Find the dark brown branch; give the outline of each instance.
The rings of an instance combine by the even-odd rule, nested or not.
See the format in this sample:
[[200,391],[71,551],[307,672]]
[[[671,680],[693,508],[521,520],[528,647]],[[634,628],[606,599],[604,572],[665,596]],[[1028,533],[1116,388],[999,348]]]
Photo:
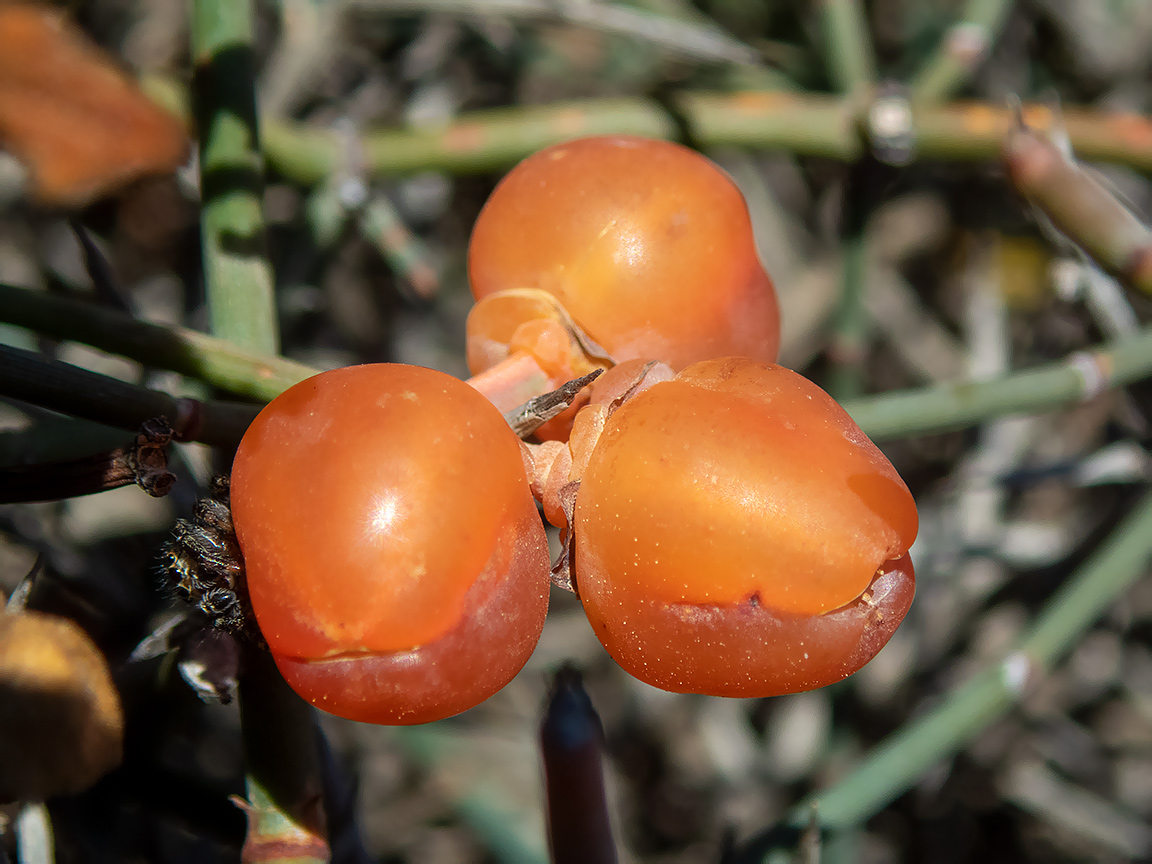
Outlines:
[[0,394],[62,413],[133,431],[149,420],[162,417],[170,423],[178,440],[194,440],[214,445],[234,446],[259,410],[259,406],[237,403],[183,399],[135,385],[10,346],[0,345]]
[[153,497],[162,497],[168,494],[177,477],[168,468],[166,448],[172,439],[172,429],[165,419],[159,418],[144,423],[132,446],[70,460],[43,464],[0,467],[0,503],[10,503],[54,500],[96,493],[135,484]]

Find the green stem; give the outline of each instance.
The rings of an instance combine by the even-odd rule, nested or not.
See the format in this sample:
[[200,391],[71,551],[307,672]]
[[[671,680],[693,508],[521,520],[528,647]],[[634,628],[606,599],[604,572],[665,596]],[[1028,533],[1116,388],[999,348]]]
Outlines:
[[958,20],[948,28],[936,50],[911,81],[912,100],[922,104],[940,101],[950,96],[964,84],[987,56],[1000,33],[1012,6],[1011,0],[970,0]]
[[197,0],[192,5],[192,40],[195,66],[194,101],[200,140],[200,173],[203,204],[201,218],[204,271],[213,334],[253,350],[273,355],[278,352],[278,333],[273,295],[273,277],[264,252],[264,226],[262,212],[263,161],[260,149],[256,115],[251,38],[250,4],[241,0]]
[[[669,139],[677,132],[673,122],[656,103],[637,99],[600,100],[591,105],[551,106],[539,109],[500,109],[461,116],[458,121],[439,128],[379,130],[362,137],[362,150],[368,172],[372,175],[418,172],[424,170],[444,170],[454,173],[481,173],[501,169],[550,144],[578,136],[621,132]],[[317,183],[340,165],[344,146],[336,132],[298,124],[268,122],[265,131],[265,147],[270,163],[283,173],[305,183]]]
[[407,226],[387,196],[376,195],[365,209],[359,221],[360,232],[376,247],[396,275],[407,283],[418,297],[428,299],[438,292],[440,278],[423,243]]
[[[253,352],[276,355],[279,343],[271,270],[265,253],[262,211],[263,162],[256,122],[251,34],[251,5],[243,0],[193,0],[192,37],[196,74],[194,91],[200,132],[203,256],[212,334]],[[313,712],[286,684],[265,651],[249,646],[245,653],[239,687],[242,729],[248,758],[247,775],[249,827],[242,858],[246,862],[266,861],[321,862],[328,860]]]
[[248,802],[246,809],[249,825],[242,855],[243,862],[298,864],[327,861],[329,852],[325,836],[321,773],[317,740],[318,731],[313,710],[290,689],[274,665],[267,650],[246,644],[238,690],[248,774],[247,780]]
[[994,418],[1014,414],[1037,413],[1076,403],[1108,387],[1123,387],[1152,375],[1152,327],[1133,336],[1102,345],[1095,350],[1077,353],[1066,359],[993,380],[967,383],[948,383],[922,389],[897,392],[845,402],[844,407],[869,436],[879,440],[960,429]]
[[1127,286],[1152,294],[1152,231],[1137,218],[1110,188],[1069,157],[1047,136],[1022,126],[1009,132],[1004,141],[1004,161],[1014,186],[1062,232],[1107,271]]
[[177,372],[212,385],[231,394],[261,401],[269,401],[289,386],[320,371],[278,356],[271,356],[240,348],[230,342],[185,328],[165,327],[141,321],[123,313],[89,303],[0,284],[0,321],[27,328],[54,339],[75,341],[131,358],[148,366]]
[[852,96],[861,96],[876,81],[876,64],[867,21],[859,0],[823,0],[819,4],[820,17],[824,35],[826,65],[833,85],[839,92]]
[[[435,128],[367,130],[360,138],[366,173],[373,178],[435,169],[457,174],[495,172],[550,144],[585,135],[623,133],[674,139],[680,126],[653,100],[636,97],[597,99],[462,113],[452,122]],[[760,89],[727,94],[685,90],[674,98],[677,111],[702,147],[729,145],[761,149],[774,149],[853,162],[865,151],[859,131],[865,105],[850,97]],[[1004,136],[1016,123],[1015,113],[999,103],[969,101],[915,106],[916,154],[924,160],[980,161],[998,158]],[[1059,117],[1074,150],[1083,160],[1115,163],[1152,172],[1152,119],[1139,114],[1066,106]],[[317,184],[343,165],[348,144],[338,131],[268,118],[264,125],[264,147],[269,163],[286,176],[305,185]],[[181,88],[166,79],[152,78],[145,82],[149,95],[176,113],[182,112]],[[1033,128],[1049,128],[1054,120],[1050,108],[1034,105],[1024,107],[1025,118]]]
[[[436,169],[461,174],[497,171],[550,144],[585,135],[624,133],[663,138],[675,138],[678,127],[657,104],[641,98],[620,98],[482,111],[462,115],[454,122],[438,128],[369,131],[363,138],[367,172],[374,177]],[[780,150],[853,162],[863,154],[865,145],[858,133],[861,107],[845,97],[765,91],[733,94],[684,93],[674,101],[702,146],[730,145]],[[985,160],[998,158],[1003,137],[1015,123],[1015,115],[1003,106],[986,103],[955,103],[946,106],[917,108],[915,119],[916,148],[919,158],[939,160]],[[1137,114],[1108,113],[1069,107],[1062,114],[1073,149],[1085,160],[1115,162],[1142,170],[1152,170],[1152,121]],[[266,131],[267,158],[282,172],[305,184],[317,182],[339,165],[344,146],[335,133],[298,124],[269,124]],[[1044,117],[1045,108],[1035,108],[1031,114]]]
[[844,182],[841,234],[842,256],[841,290],[832,320],[830,355],[833,365],[829,382],[829,392],[840,401],[860,396],[864,388],[864,365],[867,358],[869,324],[865,302],[870,256],[868,225],[887,188],[891,175],[890,170],[870,154],[866,154],[851,167]]
[[981,673],[950,693],[941,704],[921,719],[890,736],[834,787],[799,804],[792,813],[791,824],[802,825],[807,821],[813,805],[817,806],[821,826],[829,830],[861,824],[905,791],[934,764],[953,755],[987,725],[1010,710],[1019,701],[1023,688],[1044,674],[1077,640],[1146,570],[1152,551],[1152,494],[1146,495],[1100,548],[1075,573],[1048,604],[1018,648],[997,665]]

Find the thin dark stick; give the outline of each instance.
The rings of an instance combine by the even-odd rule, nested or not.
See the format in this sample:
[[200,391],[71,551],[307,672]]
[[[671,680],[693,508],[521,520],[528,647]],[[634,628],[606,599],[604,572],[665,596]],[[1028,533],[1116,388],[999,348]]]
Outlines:
[[541,748],[544,766],[550,848],[553,864],[617,864],[617,856],[607,807],[602,768],[603,732],[600,719],[583,687],[580,674],[573,666],[566,664],[556,673],[540,732]]
[[70,219],[69,224],[80,245],[86,270],[91,278],[97,295],[108,305],[124,313],[132,314],[131,304],[118,285],[111,266],[85,227],[76,219]]
[[216,445],[235,445],[259,410],[259,406],[239,403],[178,399],[168,394],[138,386],[10,346],[0,345],[0,395],[103,424],[135,431],[144,422],[160,417],[166,418],[173,426],[180,440],[195,440]]

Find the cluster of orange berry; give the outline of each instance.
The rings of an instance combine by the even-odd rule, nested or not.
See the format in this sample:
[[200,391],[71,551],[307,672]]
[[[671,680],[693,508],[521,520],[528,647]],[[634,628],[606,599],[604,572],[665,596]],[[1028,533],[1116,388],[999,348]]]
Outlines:
[[[552,576],[572,585],[605,649],[631,674],[662,689],[728,696],[772,696],[827,685],[858,670],[886,643],[911,604],[915,580],[907,552],[917,532],[914,499],[890,463],[832,399],[805,378],[777,364],[779,319],[775,292],[755,250],[746,203],[730,179],[704,156],[672,143],[611,135],[546,148],[519,165],[499,185],[476,222],[469,251],[469,276],[476,303],[468,322],[467,357],[475,377],[466,383],[429,369],[387,364],[342,368],[305,380],[269,404],[243,437],[232,472],[231,508],[256,622],[286,680],[304,699],[333,714],[376,723],[421,723],[467,710],[502,688],[528,660],[544,625]],[[514,433],[501,413],[593,370],[608,370],[527,444]],[[561,560],[552,568],[538,502],[566,540]]]

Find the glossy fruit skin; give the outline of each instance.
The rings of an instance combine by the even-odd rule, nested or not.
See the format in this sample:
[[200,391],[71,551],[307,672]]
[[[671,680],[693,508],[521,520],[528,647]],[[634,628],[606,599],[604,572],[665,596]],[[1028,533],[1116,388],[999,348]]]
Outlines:
[[668,690],[730,696],[769,696],[823,686],[855,672],[885,644],[911,604],[915,578],[907,553],[918,527],[914,501],[894,468],[834,401],[816,386],[787,369],[738,357],[699,363],[633,397],[609,417],[581,479],[574,512],[574,556],[577,588],[592,626],[611,655],[635,677]]
[[548,564],[546,538],[528,489],[518,441],[494,406],[464,383],[431,369],[378,363],[325,372],[292,387],[263,410],[246,433],[237,452],[232,475],[232,511],[257,624],[286,680],[308,701],[339,716],[376,723],[419,723],[460,712],[494,694],[522,667],[538,639],[547,608]]
[[469,250],[469,279],[477,301],[504,289],[539,288],[557,297],[578,325],[616,360],[656,358],[678,369],[703,359],[737,354],[774,362],[779,345],[779,314],[773,286],[757,256],[748,211],[741,193],[723,171],[703,156],[678,144],[632,136],[616,135],[580,139],[550,147],[524,160],[500,182],[475,222]]

